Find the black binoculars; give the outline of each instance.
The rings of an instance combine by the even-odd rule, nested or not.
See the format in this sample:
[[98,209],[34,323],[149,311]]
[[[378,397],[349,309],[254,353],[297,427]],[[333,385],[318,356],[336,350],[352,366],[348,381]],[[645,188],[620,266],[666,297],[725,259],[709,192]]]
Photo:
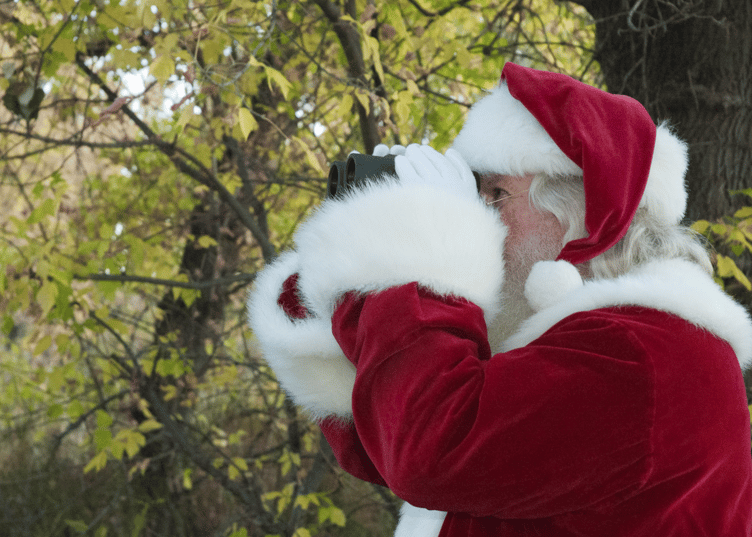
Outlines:
[[[377,181],[386,176],[395,176],[395,155],[388,155],[381,157],[356,153],[352,153],[345,162],[335,161],[330,168],[327,184],[326,198],[332,198],[340,196],[353,189],[360,188],[364,184],[370,181]],[[480,192],[480,177],[477,172],[473,172],[478,190]]]

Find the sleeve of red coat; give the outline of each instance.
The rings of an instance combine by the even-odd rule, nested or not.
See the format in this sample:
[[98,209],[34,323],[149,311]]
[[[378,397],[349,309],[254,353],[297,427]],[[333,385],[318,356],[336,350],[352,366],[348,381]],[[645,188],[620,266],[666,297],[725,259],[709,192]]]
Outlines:
[[364,296],[348,295],[333,316],[334,336],[357,370],[353,394],[353,424],[369,460],[395,494],[418,507],[483,516],[536,518],[622,499],[639,488],[650,472],[653,383],[648,355],[630,328],[614,318],[593,312],[569,316],[528,346],[491,357],[482,310],[465,300],[439,297],[413,283]]
[[[368,457],[358,436],[352,421],[338,416],[330,416],[325,418],[320,418],[318,423],[331,448],[341,468],[357,478],[381,485],[386,484]],[[295,273],[288,277],[283,283],[277,304],[289,318],[303,320],[311,315],[301,301],[297,284],[299,274]]]

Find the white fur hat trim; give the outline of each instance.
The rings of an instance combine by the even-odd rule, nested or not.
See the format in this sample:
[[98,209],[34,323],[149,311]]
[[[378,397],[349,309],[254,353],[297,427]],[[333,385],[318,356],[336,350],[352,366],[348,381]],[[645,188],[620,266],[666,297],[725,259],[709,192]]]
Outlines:
[[[464,125],[453,145],[473,170],[482,173],[494,173],[517,176],[529,174],[564,175],[582,176],[582,169],[564,154],[531,113],[509,93],[506,83],[502,83],[489,94],[474,105],[469,112]],[[647,183],[640,205],[644,207],[655,217],[668,224],[678,223],[684,216],[687,198],[684,180],[688,162],[686,144],[674,135],[664,122],[657,127],[656,140]]]

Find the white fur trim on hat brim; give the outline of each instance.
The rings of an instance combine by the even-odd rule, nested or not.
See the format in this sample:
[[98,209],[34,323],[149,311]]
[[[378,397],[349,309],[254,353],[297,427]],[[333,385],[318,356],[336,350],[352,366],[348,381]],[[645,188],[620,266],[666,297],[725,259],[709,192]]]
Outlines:
[[535,118],[520,101],[511,96],[506,83],[502,83],[470,109],[463,127],[453,143],[453,148],[458,151],[472,170],[482,173],[495,173],[504,175],[521,176],[528,174],[565,175],[582,175],[582,169],[565,155]]
[[344,355],[332,334],[330,318],[312,317],[300,320],[290,319],[277,303],[284,281],[291,275],[300,271],[299,256],[293,251],[281,256],[259,274],[248,300],[249,324],[259,342],[264,358],[274,371],[281,386],[291,397],[295,403],[307,410],[315,419],[333,415],[347,419],[352,415],[351,397],[355,378],[355,367]]
[[685,176],[688,165],[687,145],[673,134],[665,122],[657,127],[655,145],[646,188],[640,203],[640,207],[646,207],[647,211],[661,222],[669,225],[679,223],[684,216],[687,202],[687,194],[685,184]]
[[[453,146],[473,170],[478,172],[517,176],[532,174],[583,176],[582,169],[566,156],[531,113],[509,93],[506,83],[502,83],[489,94],[474,105],[469,112],[464,125],[454,142]],[[673,134],[666,123],[657,126],[656,139],[647,184],[640,204],[663,223],[676,224],[683,218],[686,208],[687,196],[684,179],[688,164],[686,144]]]
[[503,244],[506,232],[498,213],[477,195],[467,196],[426,185],[405,185],[395,179],[370,184],[349,194],[345,199],[326,201],[297,231],[295,238],[301,262],[299,286],[308,307],[322,317],[330,316],[341,294],[351,291],[366,293],[414,282],[442,296],[451,295],[464,298],[479,306],[488,321],[498,312],[503,275]]
[[615,279],[590,280],[567,294],[566,298],[537,313],[525,321],[517,332],[503,344],[503,351],[523,347],[539,337],[558,322],[575,313],[617,306],[643,306],[676,315],[728,342],[733,348],[742,368],[752,365],[752,322],[746,310],[720,289],[708,274],[696,264],[684,260],[674,259],[651,262]]

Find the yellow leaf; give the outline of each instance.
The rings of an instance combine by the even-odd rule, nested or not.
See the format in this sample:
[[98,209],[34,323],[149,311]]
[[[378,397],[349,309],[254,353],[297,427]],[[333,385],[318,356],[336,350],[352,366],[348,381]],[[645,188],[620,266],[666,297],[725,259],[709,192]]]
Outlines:
[[337,109],[336,114],[339,117],[346,117],[353,112],[352,111],[353,99],[351,95],[348,94],[343,96]]
[[270,89],[272,80],[279,88],[282,93],[284,98],[287,99],[289,91],[292,86],[291,82],[287,80],[283,73],[271,67],[265,66],[265,71]]
[[197,243],[203,248],[207,248],[211,246],[215,246],[217,245],[217,241],[213,238],[207,235],[202,235],[197,241]]
[[415,81],[409,79],[406,81],[407,89],[412,95],[418,95],[420,94],[420,90]]
[[339,526],[344,527],[346,519],[344,512],[340,508],[333,507],[330,513],[329,519],[330,517],[331,522]]
[[183,488],[187,490],[191,490],[192,488],[192,481],[191,477],[192,469],[188,468],[186,468],[183,472]]
[[84,473],[87,473],[92,470],[98,471],[102,469],[106,465],[107,459],[107,455],[105,451],[100,451],[97,455],[92,458],[90,462],[86,465],[84,469]]
[[717,257],[717,275],[723,278],[733,277],[739,282],[748,290],[752,290],[752,283],[741,270],[731,258],[719,254]]
[[52,44],[52,50],[59,52],[66,56],[66,59],[71,62],[75,61],[76,49],[75,43],[72,39],[60,37]]
[[150,66],[149,72],[153,76],[162,84],[164,85],[171,75],[172,76],[175,72],[175,65],[173,59],[165,53],[155,59]]
[[258,125],[255,119],[249,109],[245,108],[240,108],[238,115],[238,120],[241,131],[244,139],[247,139],[251,132],[252,132],[258,128]]
[[144,433],[162,428],[163,426],[162,424],[153,419],[149,419],[139,424],[138,429],[140,432]]
[[327,172],[325,172],[320,163],[312,151],[304,141],[298,138],[294,138],[295,141],[300,148],[304,151],[307,163],[322,177],[327,175]]
[[370,100],[368,96],[368,95],[359,92],[355,92],[355,96],[367,113],[370,111]]
[[717,271],[719,276],[724,277],[730,277],[733,275],[735,264],[730,258],[719,254],[717,257]]
[[700,234],[704,234],[710,226],[710,222],[706,220],[699,220],[695,222],[689,227],[695,231]]
[[247,463],[244,458],[238,457],[236,457],[232,459],[234,465],[235,464],[240,470],[244,471],[248,471],[248,467]]
[[752,207],[746,206],[747,207],[743,207],[737,211],[734,215],[735,218],[743,219],[752,216]]

